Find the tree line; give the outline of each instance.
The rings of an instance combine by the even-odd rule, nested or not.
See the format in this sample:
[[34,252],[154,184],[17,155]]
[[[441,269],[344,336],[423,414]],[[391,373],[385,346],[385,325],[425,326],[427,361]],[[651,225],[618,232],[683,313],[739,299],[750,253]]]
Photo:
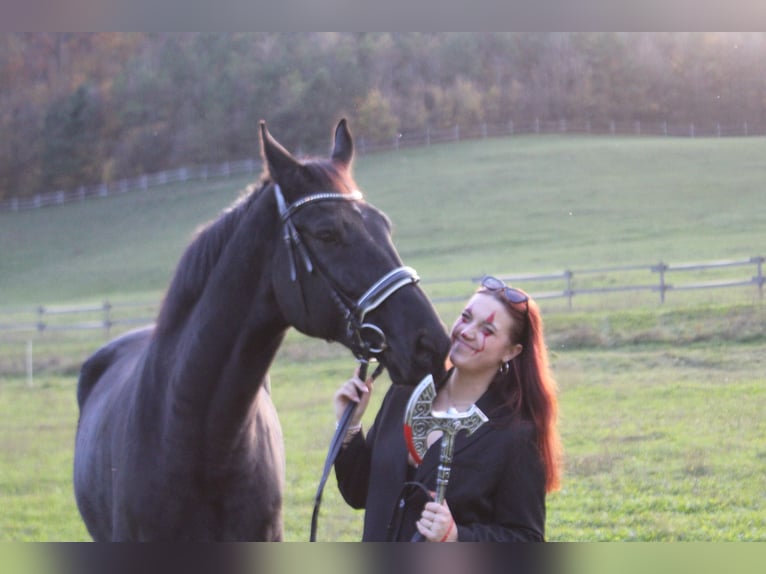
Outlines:
[[766,123],[766,33],[4,33],[0,35],[0,199],[96,184],[179,167],[252,157],[257,154],[259,120],[264,119],[287,147],[309,154],[325,152],[333,124],[341,115],[349,117],[354,134],[369,141],[391,140],[397,133],[488,123],[527,122],[531,119],[583,121]]

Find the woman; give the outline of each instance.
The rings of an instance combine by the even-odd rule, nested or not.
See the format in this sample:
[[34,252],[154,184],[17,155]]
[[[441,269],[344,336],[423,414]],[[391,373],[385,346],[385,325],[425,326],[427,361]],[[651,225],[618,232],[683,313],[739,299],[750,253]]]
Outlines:
[[335,465],[339,488],[346,502],[355,508],[365,508],[363,541],[410,540],[418,533],[428,541],[544,541],[546,493],[558,489],[560,478],[560,443],[556,427],[557,415],[556,383],[550,373],[539,308],[527,294],[492,277],[485,277],[452,327],[449,359],[453,367],[438,385],[433,410],[467,410],[475,403],[490,420],[469,436],[457,434],[449,481],[443,505],[432,501],[439,455],[439,436],[429,437],[429,450],[418,467],[408,454],[403,431],[404,413],[412,388],[391,386],[366,437],[361,428],[361,419],[373,390],[373,383],[354,376],[335,393],[334,404],[338,419],[350,400],[359,403]]

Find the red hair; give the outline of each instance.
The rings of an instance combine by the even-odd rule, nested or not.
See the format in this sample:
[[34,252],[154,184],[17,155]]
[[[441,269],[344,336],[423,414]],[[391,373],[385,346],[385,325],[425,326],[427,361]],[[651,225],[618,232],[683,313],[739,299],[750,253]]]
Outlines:
[[507,374],[497,373],[494,383],[502,385],[506,389],[507,401],[512,408],[520,410],[522,414],[533,422],[536,428],[538,447],[545,471],[546,483],[546,493],[560,489],[562,468],[562,448],[557,427],[558,415],[557,384],[550,370],[547,349],[545,344],[543,323],[539,307],[531,298],[522,303],[511,303],[501,293],[480,289],[479,292],[491,295],[504,304],[505,308],[510,312],[513,322],[511,341],[522,345],[522,352],[514,358]]

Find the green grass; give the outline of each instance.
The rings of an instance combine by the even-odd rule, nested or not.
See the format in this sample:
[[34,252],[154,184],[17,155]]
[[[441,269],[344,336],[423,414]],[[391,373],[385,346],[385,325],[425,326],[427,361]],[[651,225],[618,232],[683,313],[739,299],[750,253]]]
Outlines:
[[73,379],[69,377],[47,377],[32,388],[28,388],[24,379],[0,378],[0,418],[3,428],[0,441],[0,497],[3,501],[0,513],[0,541],[56,541],[83,540],[88,536],[75,505],[71,479],[76,412]]
[[[724,342],[677,345],[625,345],[613,348],[552,352],[553,366],[560,386],[562,438],[567,452],[563,490],[548,497],[548,539],[563,541],[639,540],[644,541],[711,541],[766,540],[766,446],[761,438],[766,435],[766,393],[762,374],[766,368],[766,342],[748,344]],[[0,496],[4,501],[0,521],[0,540],[82,540],[88,538],[75,507],[71,484],[72,447],[76,420],[75,377],[41,375],[30,389],[23,377],[0,377],[0,419],[4,424],[0,449]],[[291,333],[272,371],[273,396],[281,418],[287,452],[287,484],[284,514],[287,541],[307,541],[315,491],[334,425],[330,396],[354,366],[344,349]],[[318,536],[320,540],[357,540],[361,529],[362,512],[351,510],[341,500],[331,476],[323,497]],[[378,401],[389,383],[385,377],[379,380],[375,396]]]
[[[564,488],[548,498],[548,537],[552,540],[666,540],[766,540],[766,448],[764,444],[766,313],[753,288],[668,294],[666,305],[659,305],[657,293],[576,297],[572,311],[561,300],[541,301],[553,366],[561,391],[561,431],[566,451]],[[524,137],[436,146],[358,158],[355,175],[370,201],[385,211],[394,222],[395,241],[405,262],[418,270],[431,297],[467,296],[473,288],[467,279],[484,273],[542,272],[632,264],[740,259],[763,254],[766,243],[766,204],[762,200],[762,139],[728,140],[584,137]],[[216,216],[248,182],[235,179],[163,188],[49,209],[0,216],[0,323],[29,319],[35,305],[80,302],[159,300],[184,247],[199,224]],[[107,339],[102,332],[0,333],[0,541],[47,541],[88,539],[74,503],[71,481],[72,450],[77,416],[75,389],[78,366]],[[273,393],[284,431],[288,465],[284,515],[287,541],[308,541],[313,498],[334,425],[330,396],[354,367],[346,350],[290,332],[272,369]],[[319,540],[357,540],[363,514],[344,505],[331,478],[325,491],[319,525]],[[34,349],[34,386],[27,385],[25,355],[29,339]],[[437,304],[444,322],[451,323],[463,301]],[[382,377],[374,400],[379,400],[389,381]],[[716,273],[700,273],[698,279],[720,278]],[[534,283],[529,290],[554,288]]]

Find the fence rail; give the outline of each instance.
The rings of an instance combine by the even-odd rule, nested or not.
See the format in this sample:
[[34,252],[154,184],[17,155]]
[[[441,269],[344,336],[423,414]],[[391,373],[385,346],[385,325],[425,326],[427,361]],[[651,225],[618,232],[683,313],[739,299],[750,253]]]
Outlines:
[[[19,309],[5,309],[0,312],[0,332],[36,332],[40,334],[47,332],[68,331],[101,330],[108,336],[114,328],[146,325],[153,322],[158,302],[135,302],[116,304],[107,301],[102,303],[79,305],[61,305],[41,306]],[[126,311],[132,314],[129,316],[122,316]],[[3,322],[2,316],[11,318]],[[26,320],[18,321],[21,316]]]
[[[447,128],[401,133],[389,140],[369,140],[362,135],[357,138],[357,149],[361,154],[481,138],[536,134],[590,134],[677,137],[691,138],[702,137],[745,137],[766,135],[766,124],[746,122],[735,124],[722,124],[718,122],[696,122],[672,124],[666,122],[582,121],[569,121],[565,119],[547,120],[536,118],[528,121],[499,124],[482,123],[466,126],[457,125]],[[213,165],[187,166],[156,173],[89,186],[81,186],[74,190],[59,190],[27,197],[12,198],[0,201],[0,212],[14,212],[83,201],[89,198],[106,197],[134,191],[142,191],[174,183],[205,180],[213,178],[250,175],[260,172],[262,164],[260,159],[247,158]]]
[[[610,294],[628,292],[649,292],[657,294],[659,304],[665,304],[667,293],[731,288],[754,287],[758,297],[762,301],[766,278],[764,274],[765,256],[755,256],[745,259],[693,263],[669,264],[662,262],[655,264],[606,267],[563,271],[551,273],[496,274],[503,280],[516,285],[531,284],[536,288],[529,291],[535,300],[565,300],[568,309],[572,311],[576,297],[586,295],[604,296]],[[46,332],[92,330],[103,330],[108,337],[112,329],[152,324],[160,302],[144,302],[112,303],[108,302],[83,305],[56,305],[32,307],[20,309],[0,309],[0,332],[22,332],[42,334]],[[434,304],[465,300],[474,289],[481,277],[424,281],[424,287],[437,287],[441,284],[455,284],[461,293],[432,297]],[[751,267],[754,273],[699,281],[699,275],[707,272]],[[637,283],[615,284],[642,273],[652,280],[641,278]],[[674,280],[684,273],[695,274],[692,281],[680,282]],[[537,289],[557,282],[561,288]],[[2,317],[11,317],[4,321]]]
[[[579,295],[585,295],[648,291],[657,293],[661,304],[666,302],[666,293],[674,291],[706,290],[750,286],[756,286],[759,298],[763,300],[763,293],[765,281],[763,270],[763,264],[766,259],[762,256],[754,256],[747,259],[719,261],[700,263],[669,264],[662,262],[652,265],[642,265],[620,266],[593,269],[567,270],[554,274],[537,275],[525,274],[521,275],[505,274],[500,276],[507,282],[518,283],[531,282],[535,283],[557,281],[563,284],[563,289],[532,294],[534,299],[566,299],[568,308],[572,310],[574,298]],[[707,271],[740,267],[754,267],[755,276],[741,277],[681,283],[668,282],[668,274],[675,276],[680,273]],[[611,278],[625,274],[643,271],[656,275],[652,282],[622,285],[589,285],[578,287],[576,279],[586,278],[590,276],[602,276],[602,282],[609,282],[605,277]]]

